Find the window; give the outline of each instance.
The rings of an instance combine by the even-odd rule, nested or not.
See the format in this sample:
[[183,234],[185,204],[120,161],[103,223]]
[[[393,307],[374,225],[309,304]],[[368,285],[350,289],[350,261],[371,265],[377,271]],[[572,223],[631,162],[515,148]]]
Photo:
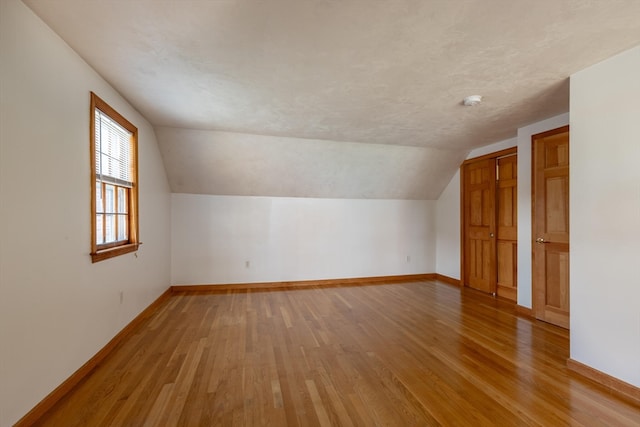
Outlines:
[[90,123],[91,133],[91,212],[92,234],[91,249],[92,263],[137,250],[139,245],[138,230],[137,128],[92,92],[91,97],[91,119]]

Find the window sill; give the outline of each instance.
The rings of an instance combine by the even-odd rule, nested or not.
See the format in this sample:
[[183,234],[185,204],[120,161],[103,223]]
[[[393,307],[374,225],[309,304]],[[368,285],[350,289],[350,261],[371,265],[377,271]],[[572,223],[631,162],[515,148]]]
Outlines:
[[140,243],[133,243],[119,246],[112,248],[101,250],[97,252],[91,254],[92,259],[92,263],[94,263],[125,254],[137,251]]

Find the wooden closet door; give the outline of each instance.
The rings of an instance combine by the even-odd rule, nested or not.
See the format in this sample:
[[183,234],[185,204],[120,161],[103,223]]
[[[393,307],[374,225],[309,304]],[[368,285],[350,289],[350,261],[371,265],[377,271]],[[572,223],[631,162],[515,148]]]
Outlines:
[[496,193],[497,221],[496,225],[497,231],[497,295],[513,301],[517,301],[517,154],[506,157],[497,158],[497,189]]
[[495,184],[496,162],[495,158],[491,158],[468,163],[463,166],[464,242],[464,284],[472,288],[489,293],[495,293],[496,273],[495,200]]

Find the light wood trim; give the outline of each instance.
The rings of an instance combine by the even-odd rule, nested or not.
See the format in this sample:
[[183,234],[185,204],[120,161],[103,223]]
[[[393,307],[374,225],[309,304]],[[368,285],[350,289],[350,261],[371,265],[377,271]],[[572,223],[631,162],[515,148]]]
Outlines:
[[335,279],[310,280],[300,281],[267,282],[224,284],[177,285],[173,285],[171,288],[173,292],[222,292],[238,290],[277,289],[291,289],[309,287],[357,286],[358,285],[366,285],[376,283],[403,282],[407,281],[436,280],[436,273],[427,273],[425,274],[399,275]]
[[569,132],[570,130],[570,125],[565,125],[560,127],[539,133],[535,134],[531,136],[532,140],[535,139],[545,138],[549,136],[551,136],[562,133]]
[[463,163],[459,168],[460,174],[460,221],[460,247],[460,286],[465,288],[467,281],[466,270],[465,265],[466,233],[465,210],[465,168]]
[[460,167],[460,228],[461,226],[460,235],[461,240],[460,245],[460,265],[461,287],[467,287],[469,280],[466,265],[466,245],[467,237],[466,228],[465,195],[467,186],[466,185],[466,165],[469,164],[465,161]]
[[141,244],[136,243],[131,244],[121,245],[112,248],[101,250],[99,252],[91,254],[92,258],[92,262],[97,262],[117,256],[137,251],[140,245]]
[[90,94],[90,113],[89,142],[90,146],[89,153],[90,157],[89,161],[90,169],[90,206],[91,220],[90,218],[91,226],[91,244],[90,246],[91,250],[92,262],[94,262],[93,257],[97,250],[96,235],[96,189],[95,144],[94,140],[95,136],[95,111],[97,99],[99,99],[92,91]]
[[461,280],[459,279],[455,279],[451,277],[444,275],[436,273],[435,281],[436,280],[437,280],[444,283],[456,286],[461,286]]
[[567,367],[569,370],[587,378],[609,389],[614,393],[620,396],[631,400],[636,404],[640,405],[640,388],[602,372],[582,363],[570,358],[567,361]]
[[139,225],[139,169],[138,146],[139,142],[138,135],[138,130],[136,127],[132,137],[134,141],[132,153],[134,168],[133,174],[135,181],[131,189],[129,203],[130,211],[128,212],[129,216],[129,238],[131,242],[140,244]]
[[38,420],[80,382],[92,372],[94,368],[100,364],[121,342],[128,338],[132,331],[140,325],[145,320],[154,314],[156,310],[171,294],[171,288],[168,288],[154,301],[128,324],[101,349],[90,359],[61,384],[57,387],[17,422],[13,427],[25,427],[33,425]]
[[463,165],[474,162],[489,159],[503,157],[515,154],[517,154],[518,147],[516,146],[509,148],[505,149],[495,152],[480,156],[468,159],[467,159],[461,164]]
[[534,313],[532,309],[530,308],[519,305],[515,305],[516,313],[525,317],[532,319],[534,319]]

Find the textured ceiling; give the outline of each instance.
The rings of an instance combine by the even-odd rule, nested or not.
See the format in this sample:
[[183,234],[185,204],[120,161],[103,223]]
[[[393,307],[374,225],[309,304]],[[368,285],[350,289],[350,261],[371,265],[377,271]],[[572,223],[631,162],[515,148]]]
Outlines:
[[[320,197],[435,198],[469,149],[515,136],[518,127],[568,111],[568,75],[640,43],[640,0],[539,0],[530,2],[507,0],[342,0],[175,0],[88,1],[84,0],[23,0],[39,16],[143,114],[157,129],[173,191],[219,194],[246,194]],[[194,166],[202,155],[216,162],[240,162],[234,173],[213,173]],[[295,162],[293,179],[297,184],[279,182],[284,178],[274,171],[286,161]],[[473,94],[484,95],[484,102],[475,108],[462,107],[461,98]],[[261,152],[260,181],[244,158]],[[373,177],[377,190],[363,177],[376,172],[388,175]],[[419,148],[415,153],[399,146]],[[258,138],[262,135],[287,138]],[[309,170],[319,175],[304,176]]]
[[420,147],[327,141],[221,132],[158,127],[156,132],[173,192],[230,195],[264,195],[290,197],[416,199],[436,199],[463,158],[457,151]]

